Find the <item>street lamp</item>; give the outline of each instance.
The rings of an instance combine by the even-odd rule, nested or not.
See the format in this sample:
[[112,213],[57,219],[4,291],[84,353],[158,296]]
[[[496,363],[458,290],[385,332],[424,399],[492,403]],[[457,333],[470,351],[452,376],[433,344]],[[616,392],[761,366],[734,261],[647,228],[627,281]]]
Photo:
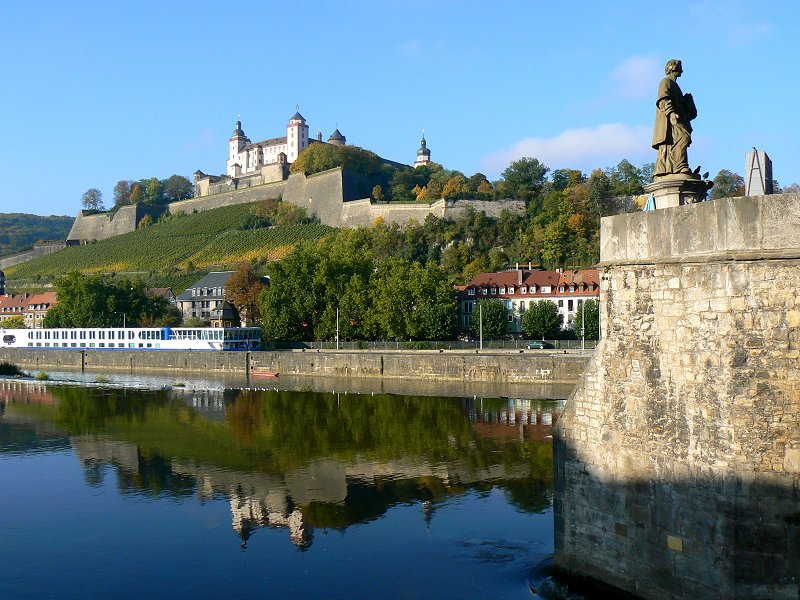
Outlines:
[[483,345],[482,322],[482,306],[479,302],[478,304],[479,308],[479,349],[481,350],[483,349]]

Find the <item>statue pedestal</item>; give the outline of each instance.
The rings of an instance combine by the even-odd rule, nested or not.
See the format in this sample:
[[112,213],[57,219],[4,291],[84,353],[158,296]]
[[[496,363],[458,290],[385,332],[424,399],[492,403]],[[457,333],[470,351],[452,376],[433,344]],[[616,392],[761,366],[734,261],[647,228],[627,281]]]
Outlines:
[[654,196],[655,208],[658,209],[694,203],[704,201],[713,182],[701,179],[699,176],[693,175],[674,174],[655,177],[653,182],[644,186],[645,192]]

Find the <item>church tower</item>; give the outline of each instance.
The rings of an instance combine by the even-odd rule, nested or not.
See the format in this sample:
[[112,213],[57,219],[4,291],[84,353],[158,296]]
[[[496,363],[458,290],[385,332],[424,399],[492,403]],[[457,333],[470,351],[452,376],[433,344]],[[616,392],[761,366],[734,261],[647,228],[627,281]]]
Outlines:
[[421,146],[417,153],[417,157],[414,163],[414,168],[420,167],[427,164],[431,161],[431,151],[427,148],[425,136],[423,130],[421,142]]
[[239,164],[243,172],[246,168],[245,157],[241,154],[244,148],[250,141],[245,135],[241,127],[241,121],[237,121],[235,129],[229,142],[229,158],[227,162],[227,174],[230,176],[236,176],[234,164]]
[[308,146],[309,142],[309,129],[305,119],[299,112],[299,105],[298,110],[290,120],[287,129],[287,159],[289,163],[295,162],[300,152]]

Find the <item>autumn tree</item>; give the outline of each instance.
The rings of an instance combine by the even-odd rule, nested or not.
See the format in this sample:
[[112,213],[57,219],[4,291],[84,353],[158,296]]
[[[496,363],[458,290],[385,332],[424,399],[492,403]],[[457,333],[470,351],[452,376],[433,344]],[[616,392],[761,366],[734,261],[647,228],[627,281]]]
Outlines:
[[242,263],[231,276],[225,286],[225,299],[235,306],[241,318],[249,326],[259,321],[261,317],[259,299],[261,292],[264,287],[260,277],[252,271],[249,263]]
[[135,182],[130,185],[129,203],[134,205],[139,203],[144,200],[144,191],[142,186],[140,182]]

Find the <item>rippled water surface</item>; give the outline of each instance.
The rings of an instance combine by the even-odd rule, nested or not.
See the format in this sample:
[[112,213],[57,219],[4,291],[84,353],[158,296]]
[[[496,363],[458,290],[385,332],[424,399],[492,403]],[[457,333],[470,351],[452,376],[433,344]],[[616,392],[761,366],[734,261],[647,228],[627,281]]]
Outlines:
[[168,597],[373,598],[531,598],[527,576],[552,550],[552,425],[560,410],[560,401],[311,392],[173,389],[157,391],[119,387],[71,386],[0,380],[0,598],[164,598]]

